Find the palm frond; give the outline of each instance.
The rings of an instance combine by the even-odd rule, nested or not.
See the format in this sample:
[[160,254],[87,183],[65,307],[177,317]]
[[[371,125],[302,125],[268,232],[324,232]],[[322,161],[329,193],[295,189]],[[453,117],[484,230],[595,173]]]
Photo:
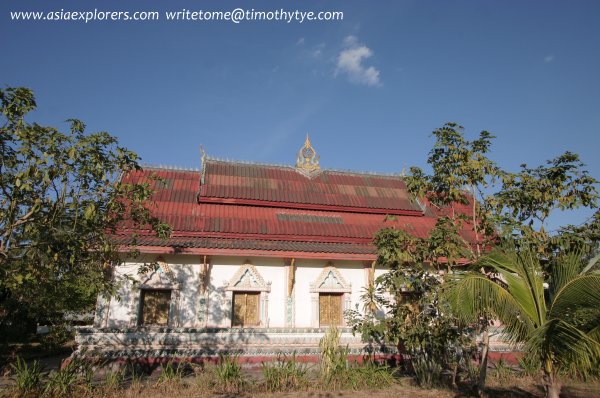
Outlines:
[[537,258],[531,253],[527,251],[520,253],[510,253],[504,252],[487,257],[482,259],[481,264],[492,268],[501,275],[507,286],[509,292],[520,305],[523,310],[530,318],[534,324],[540,325],[544,322],[546,310],[543,285],[543,280],[539,277],[542,273],[541,267]]
[[581,272],[581,274],[582,274],[589,272],[599,261],[600,263],[600,254],[598,254],[590,260],[586,266]]
[[474,323],[483,315],[490,315],[498,318],[504,325],[504,332],[513,343],[522,342],[528,336],[535,326],[527,312],[507,289],[481,274],[469,273],[471,274],[454,275],[450,278],[442,293],[459,319],[466,323]]
[[600,274],[592,274],[582,275],[578,276],[571,280],[558,291],[556,293],[551,304],[549,315],[552,317],[559,317],[570,311],[577,309],[590,308],[600,308]]
[[599,324],[592,329],[587,333],[589,337],[600,343],[600,322],[599,320]]
[[552,265],[550,274],[551,278],[550,291],[550,300],[552,301],[555,295],[568,283],[580,274],[582,267],[582,259],[583,254],[578,249],[577,251],[565,253],[556,258]]
[[586,333],[569,323],[557,318],[552,318],[532,333],[525,345],[525,351],[541,358],[548,358],[563,365],[573,365],[584,371],[592,369],[600,359],[600,345],[598,341]]

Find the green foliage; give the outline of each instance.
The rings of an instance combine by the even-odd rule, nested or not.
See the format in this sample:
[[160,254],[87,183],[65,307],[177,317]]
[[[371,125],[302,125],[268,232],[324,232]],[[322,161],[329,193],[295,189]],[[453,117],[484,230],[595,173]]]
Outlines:
[[270,363],[262,363],[262,370],[264,381],[265,390],[271,392],[284,391],[294,391],[306,388],[310,383],[308,376],[309,367],[297,361],[294,353],[290,358],[278,354],[277,361]]
[[[598,210],[586,224],[579,226],[566,226],[550,237],[544,229],[548,217],[557,210],[571,210],[581,207],[598,208],[597,180],[591,177],[576,154],[566,152],[541,166],[532,168],[522,165],[520,171],[513,173],[502,170],[488,157],[493,136],[484,130],[473,142],[464,138],[461,125],[448,123],[432,132],[436,140],[427,160],[433,173],[427,174],[420,168],[412,166],[405,180],[410,192],[440,218],[428,237],[414,237],[409,230],[388,229],[380,231],[373,239],[378,249],[378,263],[391,267],[392,273],[379,283],[379,295],[384,293],[392,299],[382,300],[380,306],[389,309],[385,319],[368,319],[356,311],[349,311],[350,322],[369,342],[398,342],[400,349],[419,349],[420,334],[426,333],[427,327],[436,316],[424,315],[426,306],[433,308],[433,314],[443,314],[438,336],[443,336],[446,326],[454,324],[453,313],[461,318],[462,325],[486,334],[489,319],[494,316],[501,317],[514,310],[513,315],[521,317],[520,322],[508,324],[507,330],[515,341],[522,341],[541,316],[534,313],[543,313],[544,291],[541,283],[532,283],[543,274],[550,280],[560,278],[552,261],[522,274],[522,278],[529,278],[531,291],[517,287],[518,293],[497,290],[506,280],[513,281],[512,271],[507,271],[498,279],[491,264],[481,264],[463,288],[460,306],[452,306],[451,311],[445,308],[444,296],[438,296],[439,288],[421,264],[428,264],[439,270],[441,264],[446,264],[449,270],[460,260],[477,261],[490,247],[506,240],[531,257],[554,258],[557,254],[585,250],[585,255],[592,258],[600,240],[600,214]],[[594,329],[594,322],[600,318],[600,311],[572,306],[570,312],[560,306],[563,319],[555,319],[553,333],[565,325],[564,321],[580,330],[589,330],[590,336],[600,334],[600,329]],[[511,294],[531,297],[537,310],[532,312],[511,304]],[[485,382],[487,343],[483,344],[478,391],[482,393]],[[435,343],[428,341],[424,345],[428,350],[439,351],[431,357],[440,363],[447,362]],[[577,332],[564,330],[567,346],[576,340]],[[571,290],[590,289],[588,279],[577,282],[580,286]],[[426,357],[418,360],[424,369],[433,364]],[[412,297],[413,306],[407,304],[406,297]],[[479,289],[477,294],[466,293],[470,289]],[[589,346],[584,337],[579,344]],[[538,347],[544,346],[541,336]],[[582,300],[590,300],[589,293]]]
[[72,340],[74,336],[74,332],[70,330],[63,324],[59,324],[51,327],[50,328],[49,332],[41,337],[40,341],[45,348],[52,351],[62,348],[67,341]]
[[61,324],[64,312],[78,312],[92,309],[98,292],[111,293],[114,288],[110,275],[112,265],[120,263],[119,255],[109,235],[123,220],[128,219],[133,229],[139,226],[152,229],[163,237],[169,234],[169,228],[153,216],[146,203],[153,192],[149,184],[118,184],[121,173],[139,169],[138,155],[118,145],[116,138],[105,132],[86,134],[83,122],[74,119],[68,120],[69,132],[62,132],[55,128],[28,122],[25,117],[37,107],[32,91],[24,88],[7,88],[0,91],[0,282],[0,326],[29,319],[46,324]]
[[[443,223],[443,230],[447,230],[451,227],[460,229],[464,222],[469,222],[475,237],[475,247],[455,240],[458,234],[453,232],[450,240],[444,239],[444,235],[433,234],[430,241],[438,249],[456,246],[448,256],[443,252],[436,255],[456,259],[452,254],[464,254],[457,251],[471,251],[471,255],[462,258],[479,256],[484,245],[494,238],[494,226],[484,199],[484,191],[492,185],[503,173],[494,162],[487,157],[494,136],[486,131],[482,131],[477,139],[470,141],[464,138],[462,133],[463,127],[453,123],[447,123],[442,127],[433,131],[436,140],[427,160],[433,171],[432,175],[426,175],[421,168],[411,166],[409,175],[405,179],[409,192],[420,198],[424,198],[450,220]],[[467,205],[471,210],[464,210]]]
[[220,392],[235,393],[239,393],[247,383],[247,381],[242,372],[242,368],[238,362],[238,356],[220,355],[219,363],[217,365],[214,369],[217,383],[216,387]]
[[503,220],[508,221],[516,228],[531,227],[537,220],[543,225],[553,210],[571,210],[582,206],[587,207],[595,207],[598,201],[597,180],[592,177],[582,168],[586,165],[581,162],[578,155],[567,151],[554,159],[547,161],[547,165],[531,168],[522,163],[520,173],[504,173],[502,177],[502,188],[495,196],[493,203],[496,207],[496,213],[504,215]]
[[447,285],[446,296],[458,315],[466,322],[472,322],[483,312],[489,312],[502,322],[506,336],[515,343],[522,343],[527,354],[538,359],[542,365],[546,388],[555,393],[559,385],[556,377],[560,369],[576,368],[581,372],[587,372],[596,368],[600,360],[600,316],[588,317],[584,323],[576,315],[582,310],[596,311],[600,306],[600,274],[593,270],[597,260],[586,261],[581,252],[560,253],[550,261],[549,272],[545,272],[536,251],[522,245],[518,250],[511,248],[497,251],[482,259],[479,265],[489,269],[498,277],[494,280],[477,272],[452,275]]
[[389,368],[384,366],[380,366],[373,363],[367,363],[366,365],[350,364],[346,368],[341,368],[333,375],[329,381],[322,380],[324,384],[323,387],[328,390],[348,389],[352,390],[371,389],[379,389],[388,387],[394,384],[395,380]]
[[376,314],[379,309],[379,305],[377,297],[377,290],[374,285],[370,285],[362,288],[362,292],[359,300],[363,303],[363,313],[373,316]]
[[433,169],[433,174],[429,176],[425,175],[421,169],[415,167],[411,167],[411,173],[406,179],[409,190],[418,196],[426,196],[431,203],[439,207],[451,206],[457,203],[464,204],[471,203],[467,189],[476,186],[486,186],[499,174],[496,164],[486,157],[491,145],[491,140],[496,137],[486,131],[482,131],[478,139],[471,141],[466,140],[462,134],[463,127],[453,123],[447,123],[442,127],[433,131],[436,141],[427,161]]
[[340,331],[335,327],[330,327],[320,341],[320,373],[321,381],[326,388],[335,390],[344,389],[379,388],[387,387],[394,383],[394,379],[388,368],[383,366],[379,366],[372,362],[368,362],[363,366],[349,364],[348,358],[349,348],[340,346]]
[[[378,307],[387,310],[386,315],[378,318],[357,310],[347,312],[348,321],[354,331],[362,334],[364,340],[378,345],[392,344],[398,347],[400,351],[411,355],[419,383],[428,386],[439,384],[438,377],[444,369],[456,375],[459,363],[465,363],[464,359],[472,349],[470,332],[459,327],[446,304],[439,297],[439,290],[443,279],[433,267],[423,265],[424,261],[439,266],[439,257],[460,258],[460,249],[457,253],[449,254],[456,247],[452,240],[441,238],[444,234],[436,227],[429,238],[417,238],[402,230],[386,229],[378,232],[374,238],[378,249],[378,262],[389,267],[391,271],[376,279],[376,295],[367,297],[376,303]],[[448,220],[441,220],[438,225],[443,225]]]
[[21,396],[36,392],[40,389],[42,380],[42,373],[43,369],[37,360],[33,361],[29,366],[24,359],[17,355],[16,363],[10,365],[14,373],[14,377],[17,390]]
[[596,254],[600,253],[600,210],[596,210],[594,214],[584,223],[580,225],[566,225],[561,227],[558,231],[558,233],[550,238],[550,252],[561,251],[588,250],[590,258]]

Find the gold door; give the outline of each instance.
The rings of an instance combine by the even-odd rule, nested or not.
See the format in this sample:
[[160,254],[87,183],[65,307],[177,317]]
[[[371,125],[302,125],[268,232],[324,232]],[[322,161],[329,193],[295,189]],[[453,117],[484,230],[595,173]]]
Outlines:
[[233,326],[256,326],[259,322],[259,292],[243,292],[237,293],[236,291],[233,295]]
[[142,325],[160,325],[164,326],[168,325],[170,303],[171,291],[169,290],[142,290]]
[[342,309],[341,305],[342,301],[342,295],[337,293],[321,293],[319,296],[319,321],[321,326],[326,326],[341,325]]

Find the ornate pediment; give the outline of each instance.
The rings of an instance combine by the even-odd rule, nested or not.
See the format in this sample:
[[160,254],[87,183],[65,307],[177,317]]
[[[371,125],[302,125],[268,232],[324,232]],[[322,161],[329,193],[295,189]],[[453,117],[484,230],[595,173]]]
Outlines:
[[155,260],[157,265],[153,271],[149,272],[142,277],[140,282],[141,287],[146,288],[166,288],[177,289],[178,285],[174,272],[171,268],[161,256]]
[[343,292],[347,293],[351,292],[351,285],[344,279],[339,270],[330,263],[325,267],[315,281],[310,286],[311,293],[328,292]]
[[240,266],[234,275],[226,285],[226,290],[249,291],[270,291],[271,287],[271,283],[264,280],[254,265],[247,261],[246,263]]

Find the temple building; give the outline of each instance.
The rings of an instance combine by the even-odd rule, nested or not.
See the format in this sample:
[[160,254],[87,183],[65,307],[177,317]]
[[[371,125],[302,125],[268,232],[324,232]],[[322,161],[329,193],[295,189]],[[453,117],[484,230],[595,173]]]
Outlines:
[[[322,169],[316,152],[308,138],[298,153],[295,166],[272,165],[216,160],[203,155],[201,171],[149,168],[124,175],[121,181],[132,183],[148,182],[154,186],[154,213],[173,228],[171,238],[164,240],[143,231],[122,230],[114,239],[123,244],[131,244],[131,232],[138,232],[135,244],[141,255],[116,268],[115,277],[122,282],[116,299],[99,298],[94,327],[80,328],[77,337],[80,349],[101,351],[108,356],[160,356],[173,355],[193,357],[219,354],[223,351],[258,357],[293,351],[308,355],[318,352],[318,342],[326,327],[336,325],[342,329],[342,343],[358,354],[365,347],[358,336],[353,336],[344,319],[345,309],[363,308],[360,299],[363,289],[386,270],[375,265],[376,250],[372,243],[375,233],[384,228],[398,228],[424,238],[434,226],[438,215],[433,207],[426,207],[410,195],[401,175],[387,175]],[[137,271],[141,264],[158,263],[157,269],[140,276]],[[126,275],[138,282],[127,282]]]

